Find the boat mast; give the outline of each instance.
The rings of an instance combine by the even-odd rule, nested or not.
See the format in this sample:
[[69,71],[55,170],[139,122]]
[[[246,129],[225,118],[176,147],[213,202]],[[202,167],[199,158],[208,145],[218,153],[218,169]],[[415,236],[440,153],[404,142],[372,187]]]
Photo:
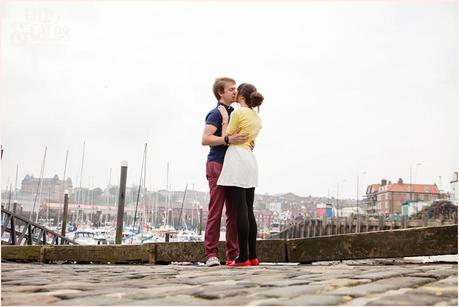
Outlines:
[[147,190],[146,187],[146,179],[147,159],[147,143],[145,143],[144,160],[144,165],[143,184],[143,193],[142,197],[143,211],[141,223],[141,239],[143,236],[143,225],[144,225],[147,218],[146,213],[146,208],[145,199]]
[[66,187],[66,178],[65,180],[67,165],[69,150],[67,150],[66,153],[65,163],[63,176],[62,181],[63,179],[63,191],[65,191]]
[[184,223],[184,216],[183,218],[183,222],[182,219],[183,209],[186,196],[188,185],[188,183],[187,182],[183,197],[182,202],[180,214],[177,224],[177,231],[179,228],[179,223],[182,223],[182,227],[183,227],[183,223],[185,226],[185,230],[187,230],[186,222]]
[[[66,153],[65,163],[63,176],[62,181],[63,179],[63,185],[62,194],[63,196],[65,189],[66,191],[66,178],[65,180],[67,166],[68,156],[69,150],[67,150]],[[58,210],[58,216],[57,225],[59,225],[60,215],[60,210]]]
[[156,190],[155,197],[155,204],[154,219],[154,223],[156,229],[158,226],[158,196],[159,190]]
[[51,181],[49,181],[48,186],[48,198],[47,215],[47,221],[46,223],[47,227],[50,226],[50,222],[49,217],[50,210],[51,190]]
[[14,196],[14,200],[18,201],[17,200],[17,186],[18,170],[18,163],[16,167],[16,172],[15,185]]
[[77,205],[78,203],[76,220],[77,225],[79,223],[79,219],[80,209],[81,208],[80,204],[82,197],[82,193],[81,188],[82,184],[83,172],[84,162],[85,146],[85,142],[84,140],[83,147],[82,160],[80,174],[79,186],[77,196]]
[[170,221],[168,220],[169,214],[168,215],[169,203],[169,160],[167,163],[166,186],[166,206],[164,207],[168,208],[164,211],[166,212],[165,221],[166,225],[169,225]]
[[142,185],[145,180],[146,179],[142,178],[144,175],[144,169],[146,162],[146,157],[147,143],[145,143],[144,152],[143,156],[141,169],[140,174],[139,186],[137,196],[135,210],[133,225],[132,227],[134,228],[135,226],[137,215],[138,206],[139,202],[140,194],[142,186]]
[[[41,167],[40,176],[38,183],[32,210],[29,217],[29,220],[32,220],[32,217],[35,211],[35,207],[39,193],[41,193],[41,184],[45,165],[47,149],[47,146],[45,146],[45,150],[43,159]],[[38,220],[38,211],[35,218],[35,222],[39,221]],[[40,199],[39,200],[40,202]]]

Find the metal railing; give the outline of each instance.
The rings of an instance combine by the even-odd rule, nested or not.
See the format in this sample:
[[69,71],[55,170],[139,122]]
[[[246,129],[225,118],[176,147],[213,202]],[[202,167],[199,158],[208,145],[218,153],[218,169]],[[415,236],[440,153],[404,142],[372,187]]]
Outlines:
[[69,244],[73,244],[77,245],[78,243],[72,240],[29,220],[26,218],[6,209],[2,208],[1,211],[1,232],[2,244],[15,245],[24,245]]
[[409,218],[406,216],[400,216],[398,220],[389,218],[383,215],[375,216],[360,215],[347,217],[337,217],[329,218],[325,217],[317,218],[308,217],[301,221],[291,223],[284,226],[279,233],[270,236],[273,238],[289,239],[298,238],[305,238],[345,234],[390,230],[445,225],[457,225],[457,213],[451,216],[441,216],[436,218],[424,214],[421,218]]

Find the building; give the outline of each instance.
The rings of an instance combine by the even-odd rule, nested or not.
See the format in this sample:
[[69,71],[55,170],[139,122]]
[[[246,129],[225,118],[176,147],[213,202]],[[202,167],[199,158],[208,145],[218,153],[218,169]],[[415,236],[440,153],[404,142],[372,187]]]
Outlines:
[[[367,214],[376,214],[376,212],[377,194],[381,185],[382,184],[372,184],[368,186],[366,191],[366,195],[363,201],[363,205],[365,209],[364,209]],[[385,178],[384,180],[383,178],[382,182],[386,182]]]
[[458,205],[458,172],[455,172],[454,171],[452,180],[450,181],[451,187],[451,192],[450,199],[454,204]]
[[316,208],[315,215],[317,217],[324,217],[326,213],[326,204],[320,203],[318,204],[316,204]]
[[254,214],[257,224],[258,229],[267,228],[273,223],[274,217],[273,211],[269,210],[254,210]]
[[282,204],[279,202],[274,202],[267,204],[266,209],[270,210],[274,212],[277,212],[279,215],[282,211]]
[[414,202],[418,201],[429,202],[440,198],[440,192],[436,184],[405,184],[401,178],[395,183],[387,182],[387,180],[383,179],[380,185],[371,185],[367,188],[366,203],[368,212],[387,215],[394,213],[401,213],[402,208],[401,205],[405,202]]
[[39,186],[40,178],[35,178],[32,176],[26,175],[24,179],[22,180],[20,193],[24,196],[34,196],[37,192],[40,192],[39,198],[44,199],[48,199],[48,198],[52,201],[62,201],[65,188],[69,191],[71,195],[73,186],[70,178],[64,181],[59,179],[58,175],[56,175],[52,178],[41,178],[40,189]]

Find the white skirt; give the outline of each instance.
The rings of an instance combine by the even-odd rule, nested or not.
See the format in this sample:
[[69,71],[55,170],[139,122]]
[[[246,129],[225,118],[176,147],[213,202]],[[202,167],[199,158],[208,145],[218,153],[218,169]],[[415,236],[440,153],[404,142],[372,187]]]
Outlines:
[[245,188],[253,188],[258,186],[258,165],[255,156],[251,150],[247,148],[239,146],[229,146],[226,152],[222,170],[218,180],[217,185],[224,186],[235,186]]

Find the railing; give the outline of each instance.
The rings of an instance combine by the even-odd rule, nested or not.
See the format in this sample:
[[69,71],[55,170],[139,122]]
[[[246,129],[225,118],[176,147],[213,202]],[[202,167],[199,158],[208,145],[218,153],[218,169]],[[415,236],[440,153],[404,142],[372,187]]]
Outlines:
[[68,244],[73,244],[77,245],[78,243],[59,234],[27,219],[11,211],[1,208],[1,232],[2,244],[15,245],[25,245]]
[[299,222],[289,224],[280,232],[271,236],[271,238],[291,239],[296,238],[304,238],[343,234],[370,232],[388,230],[422,227],[446,225],[457,225],[457,213],[451,216],[441,216],[438,218],[433,218],[423,214],[422,218],[410,219],[406,216],[401,216],[399,220],[389,219],[383,215],[377,216],[372,216],[360,215],[348,217],[320,218],[313,218],[309,217]]

